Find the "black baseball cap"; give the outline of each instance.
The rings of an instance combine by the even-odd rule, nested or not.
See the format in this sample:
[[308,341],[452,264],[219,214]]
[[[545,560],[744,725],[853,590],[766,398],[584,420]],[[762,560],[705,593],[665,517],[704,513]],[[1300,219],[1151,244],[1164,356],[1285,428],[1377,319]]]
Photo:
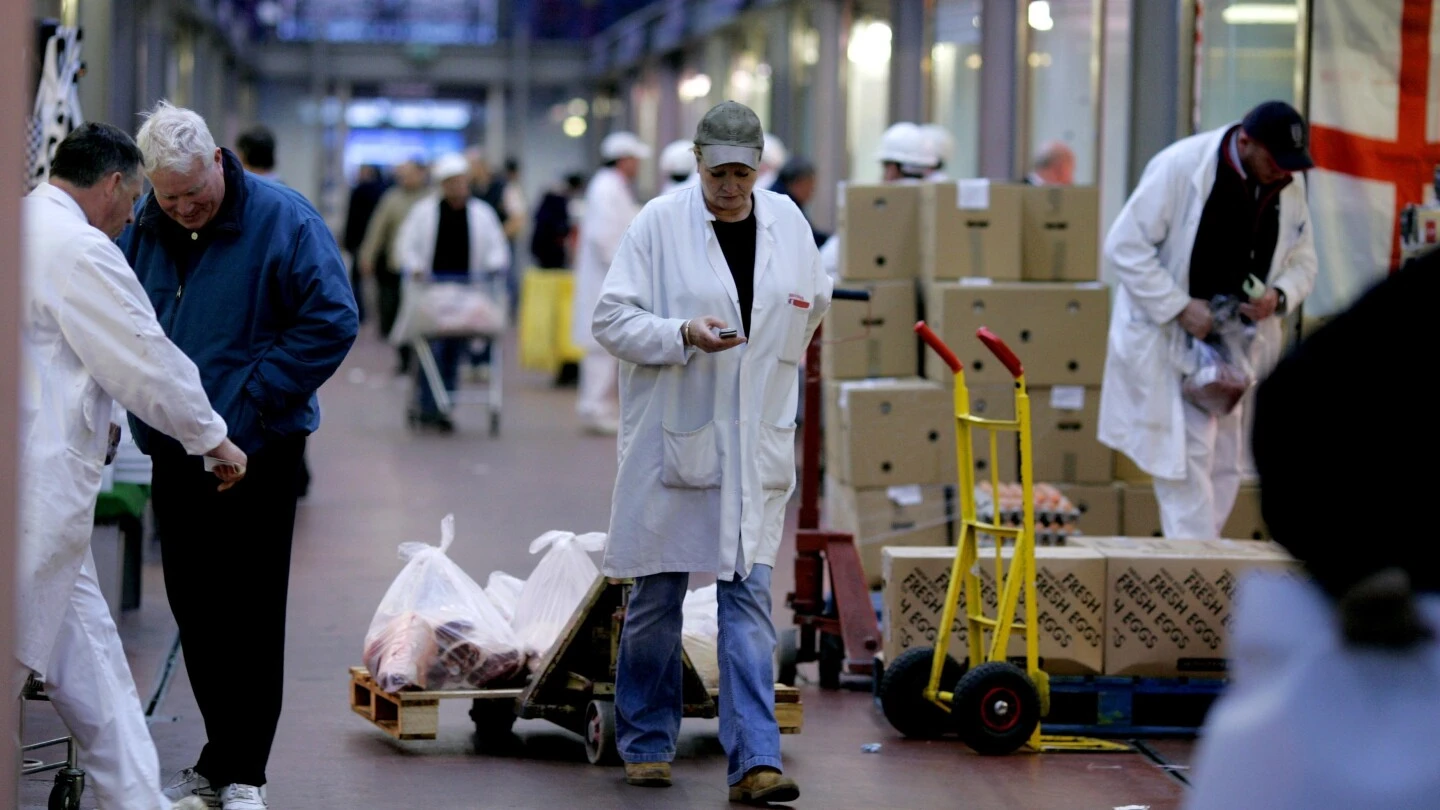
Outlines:
[[1308,149],[1308,126],[1300,113],[1287,103],[1280,101],[1268,101],[1257,106],[1246,115],[1241,127],[1248,136],[1265,147],[1280,168],[1290,172],[1312,169],[1315,165]]

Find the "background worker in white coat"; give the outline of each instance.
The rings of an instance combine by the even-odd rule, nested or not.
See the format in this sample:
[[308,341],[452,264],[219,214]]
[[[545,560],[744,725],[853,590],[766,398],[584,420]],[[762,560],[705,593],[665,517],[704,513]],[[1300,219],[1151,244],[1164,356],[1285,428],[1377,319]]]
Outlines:
[[141,153],[127,134],[110,125],[89,123],[72,132],[56,149],[48,183],[39,185],[23,202],[25,256],[21,332],[23,368],[19,434],[21,455],[19,565],[5,598],[15,597],[19,612],[18,670],[10,680],[12,700],[32,672],[44,684],[53,704],[80,746],[80,763],[102,810],[169,810],[173,804],[163,796],[157,755],[114,622],[97,582],[90,546],[95,509],[112,429],[112,400],[177,440],[192,454],[214,456],[237,466],[220,468],[228,482],[242,478],[247,456],[228,440],[225,420],[212,408],[194,363],[167,339],[140,284],[113,239],[126,227],[141,191]]
[[641,211],[611,267],[593,318],[594,337],[622,362],[620,457],[603,571],[607,576],[634,578],[619,654],[616,685],[617,742],[631,785],[668,786],[682,711],[682,605],[690,572],[713,573],[718,581],[721,741],[727,753],[731,801],[778,802],[797,799],[798,787],[781,773],[780,743],[773,702],[775,631],[770,614],[770,581],[796,476],[794,452],[799,360],[829,306],[832,284],[821,268],[809,225],[790,199],[755,187],[763,136],[755,112],[733,101],[709,110],[696,130],[700,185],[654,199]]
[[[1311,167],[1305,121],[1284,102],[1266,102],[1249,112],[1242,123],[1186,138],[1154,157],[1105,240],[1104,259],[1119,282],[1112,315],[1101,400],[1099,440],[1127,456],[1153,478],[1166,538],[1217,538],[1234,504],[1245,462],[1243,403],[1224,416],[1214,416],[1183,399],[1179,358],[1189,336],[1202,341],[1214,327],[1210,301],[1222,295],[1249,301],[1239,312],[1256,326],[1249,360],[1260,378],[1273,367],[1282,348],[1281,317],[1311,293],[1317,270],[1303,177],[1291,174]],[[1263,293],[1253,297],[1244,293],[1249,275],[1263,283]]]
[[696,169],[697,164],[694,155],[693,142],[683,139],[672,142],[663,149],[659,159],[659,167],[665,178],[660,194],[668,194],[676,190],[690,186],[697,182]]
[[585,431],[600,435],[614,435],[618,427],[616,393],[618,367],[616,362],[595,339],[589,326],[607,273],[625,234],[640,209],[631,186],[638,174],[641,161],[651,158],[651,149],[632,132],[611,133],[601,143],[600,151],[604,166],[594,174],[587,188],[576,261],[574,304],[572,310],[572,340],[586,352],[580,367],[577,411]]
[[[882,182],[887,184],[894,183],[916,183],[924,181],[939,165],[940,161],[934,149],[934,141],[913,123],[901,122],[891,126],[883,134],[875,157],[882,165]],[[839,244],[840,235],[838,231],[822,247],[820,253],[823,267],[832,279],[838,278]]]
[[766,132],[764,136],[764,145],[758,171],[759,176],[755,186],[761,189],[768,190],[778,180],[779,172],[789,158],[788,150],[780,139],[772,133]]

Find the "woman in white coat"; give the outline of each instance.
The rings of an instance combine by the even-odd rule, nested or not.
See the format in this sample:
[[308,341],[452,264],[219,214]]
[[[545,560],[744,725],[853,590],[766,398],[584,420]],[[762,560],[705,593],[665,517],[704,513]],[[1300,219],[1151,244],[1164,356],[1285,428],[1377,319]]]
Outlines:
[[617,429],[615,393],[618,369],[615,361],[592,336],[590,322],[608,272],[622,239],[639,211],[631,186],[638,174],[641,161],[650,158],[650,148],[633,133],[615,132],[605,138],[599,149],[605,164],[592,178],[585,193],[584,216],[579,227],[579,244],[576,257],[574,299],[572,310],[572,339],[585,353],[580,366],[577,412],[587,432],[602,435],[614,435]]
[[142,420],[180,441],[190,454],[216,456],[237,466],[220,468],[230,486],[242,476],[246,455],[227,439],[227,423],[212,409],[195,364],[167,339],[138,280],[113,240],[126,227],[141,189],[140,152],[128,135],[111,126],[91,123],[76,130],[57,147],[49,180],[25,198],[22,210],[25,254],[21,331],[22,375],[19,438],[21,456],[19,562],[14,582],[19,613],[18,669],[10,684],[12,700],[31,673],[44,684],[51,701],[77,741],[93,792],[102,809],[167,810],[172,806],[162,793],[157,756],[117,631],[93,570],[90,545],[95,509],[112,428],[112,398]]
[[718,577],[721,738],[729,759],[730,796],[735,801],[791,801],[799,789],[783,775],[773,703],[774,628],[770,616],[770,580],[795,479],[794,449],[799,361],[830,302],[832,283],[822,270],[809,226],[798,208],[785,196],[754,188],[764,137],[754,111],[729,101],[708,112],[699,125],[696,140],[700,185],[651,200],[635,221],[610,268],[593,321],[595,339],[622,362],[619,464],[604,574],[635,578],[619,652],[616,691],[617,742],[632,785],[668,785],[681,713],[681,608],[690,572],[713,573]]

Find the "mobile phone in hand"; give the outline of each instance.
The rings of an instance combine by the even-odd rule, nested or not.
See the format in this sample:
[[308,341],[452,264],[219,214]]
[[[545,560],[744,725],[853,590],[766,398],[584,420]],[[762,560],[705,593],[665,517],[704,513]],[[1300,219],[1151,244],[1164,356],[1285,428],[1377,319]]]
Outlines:
[[717,335],[720,339],[725,340],[732,339],[738,336],[738,330],[734,328],[722,328],[717,331]]

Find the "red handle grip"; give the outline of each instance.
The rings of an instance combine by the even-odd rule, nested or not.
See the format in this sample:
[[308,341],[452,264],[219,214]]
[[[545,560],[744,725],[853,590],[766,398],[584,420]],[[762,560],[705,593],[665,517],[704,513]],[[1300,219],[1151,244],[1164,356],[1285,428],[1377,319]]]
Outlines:
[[930,348],[934,350],[951,369],[955,373],[960,373],[963,367],[959,359],[950,349],[928,326],[924,321],[920,321],[915,324],[914,330]]
[[1021,361],[1003,341],[986,327],[982,327],[977,330],[977,337],[1001,362],[1016,379],[1020,378],[1023,374],[1023,367]]

